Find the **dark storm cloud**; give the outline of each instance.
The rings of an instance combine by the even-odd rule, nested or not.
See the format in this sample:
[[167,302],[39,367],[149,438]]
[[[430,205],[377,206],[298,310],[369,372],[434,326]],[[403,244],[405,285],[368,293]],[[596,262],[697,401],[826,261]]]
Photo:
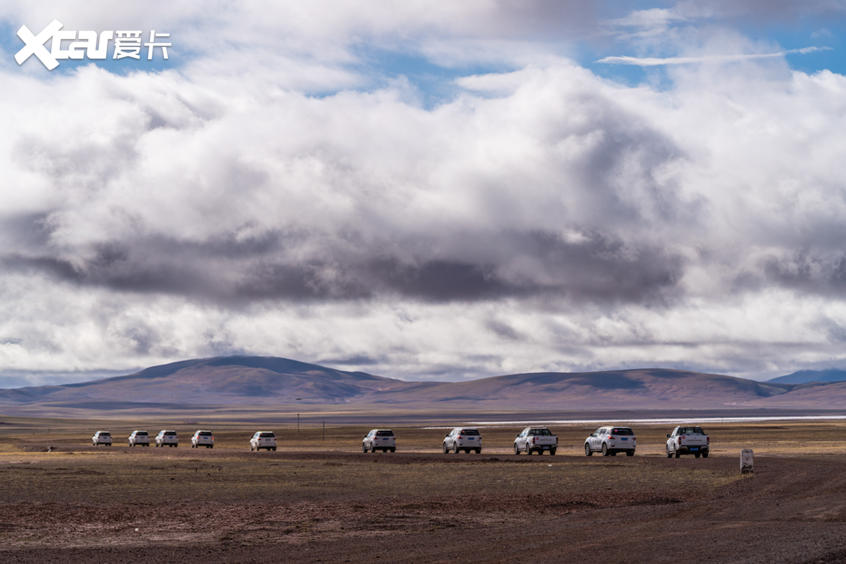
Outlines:
[[808,293],[827,295],[846,296],[846,254],[842,253],[828,254],[815,254],[805,251],[801,251],[785,257],[772,257],[764,261],[763,274],[767,283],[774,284]]
[[518,251],[540,259],[544,268],[560,282],[546,283],[545,287],[550,287],[575,299],[587,299],[600,302],[609,301],[623,302],[662,299],[674,291],[683,271],[683,260],[665,249],[643,245],[627,245],[621,239],[593,231],[583,233],[584,240],[576,242],[567,242],[558,235],[546,232],[536,232],[517,235],[516,244]]
[[52,229],[49,222],[50,212],[38,212],[40,213],[16,214],[0,220],[0,234],[6,241],[4,246],[8,249],[23,247],[40,247],[48,244]]
[[754,18],[757,22],[769,20],[793,20],[805,16],[829,16],[846,15],[846,2],[839,0],[806,0],[799,2],[792,0],[718,0],[707,3],[706,7],[725,17],[735,17]]
[[512,326],[506,322],[496,319],[490,319],[485,324],[486,328],[501,338],[512,341],[516,341],[525,339],[525,336],[523,335]]
[[518,32],[522,34],[531,33],[534,37],[541,36],[559,37],[564,30],[572,34],[586,34],[595,28],[600,9],[596,2],[589,0],[497,0],[491,13],[492,18],[497,22],[493,27],[500,33],[511,34]]
[[[288,237],[278,232],[240,241],[233,236],[216,237],[204,243],[182,241],[161,237],[141,238],[97,245],[86,259],[71,259],[43,254],[8,253],[1,259],[7,270],[36,272],[74,284],[106,287],[119,292],[176,294],[224,303],[260,300],[355,300],[397,296],[432,302],[495,300],[502,297],[556,296],[567,299],[603,302],[621,302],[663,299],[672,294],[683,269],[681,259],[655,247],[626,245],[620,239],[598,233],[585,233],[578,242],[567,242],[556,234],[539,231],[433,237],[425,245],[415,244],[414,249],[395,249],[396,256],[387,256],[379,243],[348,254],[344,241],[333,241],[301,232]],[[444,247],[454,246],[452,256],[428,256],[419,249]],[[312,237],[319,238],[319,254],[304,255],[302,248],[313,243]],[[515,263],[529,261],[533,266],[528,269],[515,267]]]
[[81,278],[79,271],[69,261],[58,258],[46,256],[27,256],[13,253],[3,256],[0,262],[7,272],[15,271],[31,273],[32,272],[40,272],[48,275],[53,278],[67,281],[80,282]]
[[510,284],[497,275],[495,267],[489,264],[480,264],[467,261],[438,259],[426,260],[416,264],[409,264],[395,258],[373,260],[363,274],[372,278],[373,282],[401,295],[432,301],[472,301],[505,296],[519,293],[523,290],[518,286]]
[[[218,152],[219,144],[248,127],[241,115],[211,138],[193,130],[195,112],[180,102],[168,127],[188,124],[176,139],[202,147],[200,162],[180,159],[181,151],[148,154],[138,162],[153,162],[167,172],[150,175],[135,160],[149,145],[130,146],[126,140],[79,149],[101,157],[86,159],[62,145],[26,136],[14,145],[25,169],[40,170],[56,185],[79,190],[82,204],[0,226],[26,242],[6,249],[0,259],[6,268],[40,273],[73,284],[106,288],[120,292],[176,295],[229,306],[260,300],[315,301],[363,300],[400,297],[427,302],[470,302],[539,296],[602,303],[663,303],[677,295],[684,265],[677,252],[662,247],[646,226],[651,222],[691,225],[695,207],[678,200],[673,182],[659,181],[661,168],[682,158],[681,150],[667,136],[596,89],[597,84],[565,67],[537,74],[535,86],[516,94],[505,106],[512,119],[500,123],[497,106],[478,100],[478,117],[489,129],[465,135],[462,143],[428,155],[421,165],[406,161],[405,151],[385,154],[382,143],[373,144],[370,121],[410,123],[396,131],[377,132],[412,153],[431,150],[415,128],[422,116],[416,108],[385,106],[397,116],[385,120],[377,104],[353,97],[361,121],[343,115],[346,126],[337,136],[295,142],[270,138],[241,149]],[[426,191],[439,192],[438,182],[425,180],[382,206],[368,197],[393,185],[417,184],[417,174],[395,169],[435,166],[444,160],[456,170],[444,181],[455,193],[454,201],[472,200],[488,224],[468,228],[474,218],[459,215],[450,223],[434,228],[453,208],[450,197],[401,224],[395,222],[407,201]],[[482,164],[462,153],[474,154],[499,127],[531,128],[530,143],[509,145],[508,152],[533,151],[540,166],[510,162],[502,175],[489,175]],[[331,100],[310,101],[291,99],[292,108],[266,106],[260,122],[305,117],[294,127],[305,140],[326,118],[313,119],[315,109],[335,115]],[[165,210],[173,223],[159,221],[156,209],[144,196],[149,190],[157,195],[162,181],[173,194],[174,210]],[[276,224],[267,205],[282,201],[302,210],[302,218],[288,214]],[[441,124],[458,132],[475,130],[474,118]],[[550,2],[537,2],[537,17],[552,10],[568,10]],[[575,241],[556,233],[555,228],[579,232]],[[528,220],[515,218],[514,208],[524,205]],[[147,123],[128,114],[115,123]],[[128,90],[110,91],[106,98],[131,96]],[[517,9],[517,3],[502,2],[502,10]],[[207,220],[196,209],[214,208]],[[355,205],[332,208],[335,202],[353,201]],[[425,115],[426,120],[442,120],[437,112]],[[344,135],[357,140],[342,144]]]
[[[464,236],[462,243],[465,249],[476,248],[484,258],[426,259],[413,262],[397,257],[369,262],[357,277],[369,281],[368,287],[379,293],[394,293],[413,298],[431,301],[474,301],[512,297],[556,297],[575,301],[584,300],[601,303],[650,301],[662,301],[674,295],[683,267],[682,259],[662,249],[643,245],[629,246],[614,236],[586,232],[578,242],[567,242],[559,235],[543,231],[525,232],[506,231],[502,233],[489,233],[472,237]],[[527,262],[534,265],[528,269],[517,265]]]

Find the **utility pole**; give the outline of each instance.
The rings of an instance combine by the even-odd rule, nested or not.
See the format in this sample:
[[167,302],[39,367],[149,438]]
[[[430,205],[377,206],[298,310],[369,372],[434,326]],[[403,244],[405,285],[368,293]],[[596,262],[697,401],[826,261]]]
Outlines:
[[[297,433],[299,436],[300,430],[300,413],[297,413]],[[297,402],[301,401],[303,399],[300,397],[296,397],[298,398],[295,398]]]

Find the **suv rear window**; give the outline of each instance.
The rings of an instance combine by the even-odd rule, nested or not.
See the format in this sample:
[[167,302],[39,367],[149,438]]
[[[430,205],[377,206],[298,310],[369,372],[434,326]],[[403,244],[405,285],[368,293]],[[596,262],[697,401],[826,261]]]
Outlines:
[[705,434],[701,427],[680,427],[678,433],[681,434]]
[[108,432],[100,432],[99,435],[101,437],[110,437],[110,433]]
[[545,428],[540,428],[542,429],[532,429],[529,431],[529,435],[538,436],[548,436],[552,435],[551,431],[550,430]]
[[275,438],[275,434],[271,432],[264,432],[259,435],[262,438]]
[[209,431],[206,431],[198,433],[199,436],[212,436],[212,433]]
[[633,431],[629,428],[614,428],[611,430],[611,434],[626,436],[630,436],[634,435]]
[[167,436],[172,436],[176,435],[176,432],[174,431],[168,431],[163,434]]
[[148,434],[149,433],[141,431],[143,432],[136,432],[135,435],[138,436],[148,436]]
[[476,436],[480,434],[478,430],[476,429],[462,429],[459,434],[472,436]]
[[394,433],[390,430],[384,430],[380,431],[377,431],[376,436],[386,437],[387,436],[394,436]]

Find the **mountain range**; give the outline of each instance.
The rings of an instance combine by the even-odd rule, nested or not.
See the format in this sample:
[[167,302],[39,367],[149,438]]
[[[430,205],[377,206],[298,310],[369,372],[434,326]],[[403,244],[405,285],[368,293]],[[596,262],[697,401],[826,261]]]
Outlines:
[[772,383],[795,384],[822,383],[837,382],[846,381],[846,370],[838,369],[827,369],[823,370],[803,370],[768,380]]
[[722,375],[656,368],[575,373],[546,372],[504,375],[459,382],[411,382],[359,372],[345,371],[278,357],[232,356],[182,361],[153,367],[128,375],[72,384],[0,390],[0,406],[49,405],[60,407],[95,407],[103,409],[118,409],[144,405],[181,406],[258,406],[343,404],[421,409],[431,408],[580,411],[587,409],[631,410],[654,409],[834,409],[846,404],[846,382],[810,383],[762,382]]

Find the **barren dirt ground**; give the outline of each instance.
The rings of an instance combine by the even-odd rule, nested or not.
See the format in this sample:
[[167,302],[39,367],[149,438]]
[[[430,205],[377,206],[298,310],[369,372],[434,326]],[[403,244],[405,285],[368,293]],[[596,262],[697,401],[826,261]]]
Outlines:
[[[216,449],[190,449],[188,425],[176,426],[182,442],[179,448],[126,448],[125,439],[133,427],[130,423],[0,418],[0,562],[154,562],[403,561],[662,562],[846,562],[846,428],[842,422],[710,425],[713,453],[709,459],[667,459],[661,451],[668,425],[635,427],[640,445],[636,457],[585,457],[580,449],[591,425],[556,426],[561,447],[557,456],[515,456],[509,452],[516,427],[484,429],[484,454],[441,454],[442,429],[397,428],[398,453],[372,455],[359,452],[365,427],[339,426],[302,428],[276,428],[280,450],[252,454],[245,445],[254,425],[216,422]],[[739,451],[746,446],[756,449],[756,471],[751,477],[739,475]],[[109,428],[117,442],[112,448],[90,446],[89,436],[98,428]],[[147,422],[149,432],[175,424]]]

